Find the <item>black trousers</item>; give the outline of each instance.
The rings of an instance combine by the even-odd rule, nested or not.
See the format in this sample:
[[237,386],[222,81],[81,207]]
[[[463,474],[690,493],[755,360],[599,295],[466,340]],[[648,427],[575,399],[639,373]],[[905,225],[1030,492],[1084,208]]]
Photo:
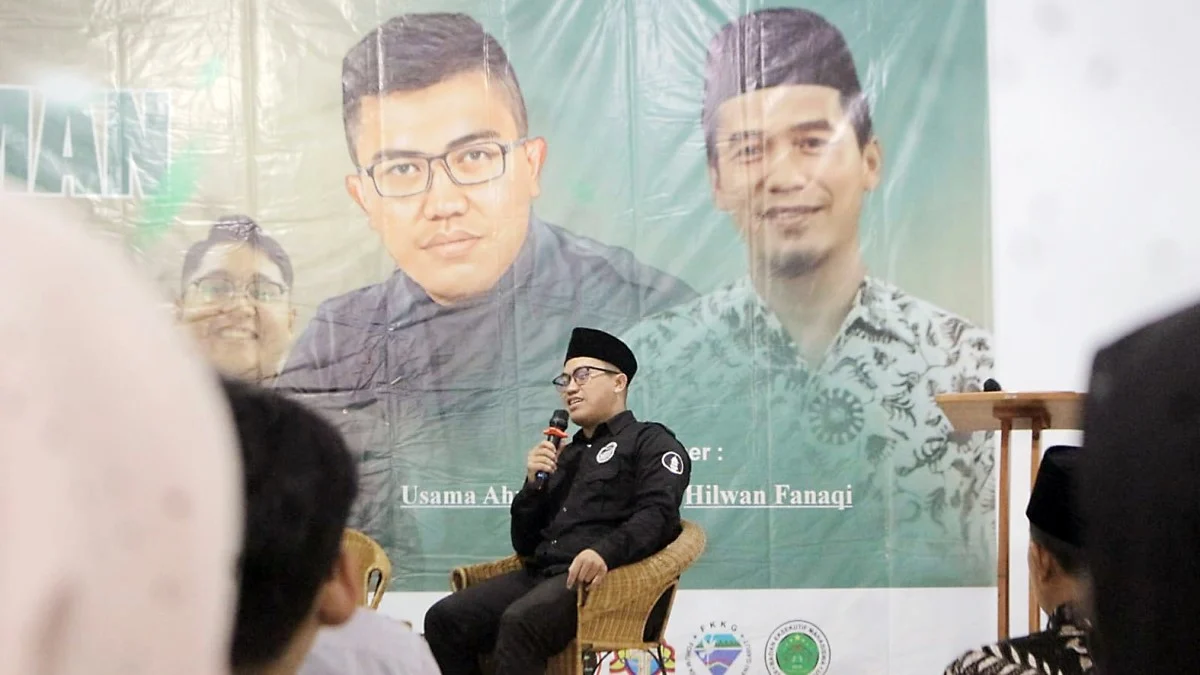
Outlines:
[[480,675],[479,656],[494,652],[495,675],[532,675],[544,673],[548,659],[565,649],[575,637],[577,629],[576,592],[566,586],[566,574],[547,577],[535,572],[521,570],[494,578],[445,597],[427,611],[424,622],[425,638],[443,675]]

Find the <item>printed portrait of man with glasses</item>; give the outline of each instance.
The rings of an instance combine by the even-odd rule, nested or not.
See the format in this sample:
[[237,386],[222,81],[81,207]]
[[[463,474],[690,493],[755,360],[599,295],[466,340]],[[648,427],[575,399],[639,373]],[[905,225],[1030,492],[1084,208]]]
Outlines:
[[296,313],[291,304],[293,270],[289,256],[278,242],[264,233],[254,221],[244,216],[226,216],[212,226],[206,239],[192,245],[186,253],[182,269],[180,295],[176,303],[177,318],[190,332],[212,363],[225,375],[253,382],[266,383],[277,375],[291,341]]
[[[630,251],[601,243],[540,220],[532,210],[548,155],[547,141],[530,131],[523,93],[503,47],[475,20],[464,14],[416,13],[392,17],[353,46],[342,61],[343,122],[353,169],[345,179],[346,189],[396,264],[396,272],[385,281],[324,301],[297,343],[278,385],[332,415],[362,457],[364,515],[356,524],[388,546],[414,534],[400,531],[397,510],[422,475],[443,481],[495,483],[495,448],[479,444],[475,429],[491,426],[493,434],[541,431],[557,400],[544,367],[566,348],[572,326],[584,323],[619,332],[644,317],[697,297],[688,284],[638,261]],[[430,590],[443,587],[444,562],[433,568],[397,571],[397,576],[428,573]],[[390,546],[391,557],[419,566],[419,559]],[[470,433],[446,421],[470,417]],[[515,439],[498,447],[523,447]]]

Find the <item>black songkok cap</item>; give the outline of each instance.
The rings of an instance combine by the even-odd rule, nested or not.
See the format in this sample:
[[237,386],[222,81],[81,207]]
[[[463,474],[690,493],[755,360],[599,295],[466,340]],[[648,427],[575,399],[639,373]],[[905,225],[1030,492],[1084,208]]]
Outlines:
[[1054,446],[1047,450],[1042,458],[1036,479],[1032,488],[1026,514],[1031,524],[1039,530],[1055,538],[1078,547],[1082,545],[1082,519],[1076,501],[1078,481],[1077,467],[1082,449],[1072,446]]
[[564,363],[574,358],[583,357],[595,358],[611,364],[632,380],[637,370],[637,362],[633,353],[627,345],[619,339],[603,331],[584,327],[576,327],[573,331],[564,361]]

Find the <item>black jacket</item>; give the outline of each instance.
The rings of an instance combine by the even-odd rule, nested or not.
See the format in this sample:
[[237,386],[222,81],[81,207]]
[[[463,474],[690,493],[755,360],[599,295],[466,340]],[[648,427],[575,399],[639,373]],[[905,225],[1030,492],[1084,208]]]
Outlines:
[[511,529],[513,548],[529,566],[550,575],[563,573],[582,550],[594,549],[611,569],[639,561],[664,548],[681,533],[680,507],[690,481],[691,460],[672,432],[661,424],[637,421],[628,410],[599,426],[589,440],[580,431],[560,453],[558,468],[541,491],[528,484],[513,498]]

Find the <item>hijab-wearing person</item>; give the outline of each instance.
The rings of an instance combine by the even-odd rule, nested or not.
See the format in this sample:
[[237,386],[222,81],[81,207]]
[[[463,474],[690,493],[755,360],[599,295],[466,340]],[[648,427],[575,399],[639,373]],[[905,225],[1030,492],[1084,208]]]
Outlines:
[[76,218],[17,198],[0,197],[0,472],[0,675],[216,675],[228,672],[237,556],[241,533],[240,465],[228,412],[216,380],[119,253],[90,238]]

